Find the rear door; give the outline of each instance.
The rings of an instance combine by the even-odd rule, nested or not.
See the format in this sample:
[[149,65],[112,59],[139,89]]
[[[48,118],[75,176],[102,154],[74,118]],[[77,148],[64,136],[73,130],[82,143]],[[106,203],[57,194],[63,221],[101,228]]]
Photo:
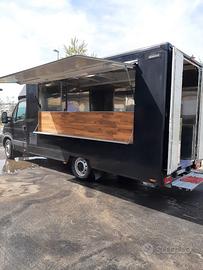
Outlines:
[[197,145],[196,158],[200,160],[203,159],[203,69],[201,68],[200,67],[199,84],[199,102],[198,119],[198,123],[197,140]]
[[182,90],[183,68],[183,53],[174,47],[173,46],[172,64],[171,87],[170,105],[169,128],[168,154],[167,175],[169,175],[177,169],[180,162],[180,157],[181,135],[181,106]]

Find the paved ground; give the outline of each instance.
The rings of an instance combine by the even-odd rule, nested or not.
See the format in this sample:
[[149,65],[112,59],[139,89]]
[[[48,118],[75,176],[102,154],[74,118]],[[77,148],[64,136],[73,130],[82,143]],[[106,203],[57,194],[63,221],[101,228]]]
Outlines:
[[66,172],[66,166],[53,161],[43,162],[43,167],[35,164],[24,162],[6,162],[1,147],[0,149],[0,166],[2,170],[0,178],[0,270],[25,270],[34,269],[38,270],[95,269],[109,270],[120,269],[158,269],[203,269],[203,187],[199,187],[196,191],[189,193],[185,192],[148,190],[138,185],[133,181],[122,179],[118,180],[114,177],[104,178],[95,183],[78,182]]

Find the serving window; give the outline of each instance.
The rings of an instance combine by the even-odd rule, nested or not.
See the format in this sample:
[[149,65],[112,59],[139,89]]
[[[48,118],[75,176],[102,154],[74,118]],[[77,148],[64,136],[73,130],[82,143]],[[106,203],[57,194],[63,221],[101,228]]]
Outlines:
[[37,132],[43,134],[63,136],[81,138],[93,140],[106,141],[128,144],[133,142],[134,112],[135,70],[127,70],[119,70],[86,75],[78,77],[40,85],[39,90],[39,101],[41,105],[41,112],[39,112],[39,122]]
[[98,74],[94,74],[77,78],[42,84],[39,87],[39,98],[42,111],[59,111],[76,112],[111,111],[119,112],[126,111],[134,111],[134,100],[135,78],[134,70],[126,71],[127,70],[106,72]]
[[51,83],[41,84],[39,87],[39,99],[42,111],[64,111],[64,110],[66,106],[66,92],[61,83],[59,82],[49,82]]
[[77,89],[75,89],[71,92],[72,91],[67,91],[67,100],[66,111],[71,112],[86,112],[90,111],[89,98],[89,91],[79,91],[78,93]]
[[134,111],[134,101],[133,90],[129,88],[116,88],[114,92],[114,111]]

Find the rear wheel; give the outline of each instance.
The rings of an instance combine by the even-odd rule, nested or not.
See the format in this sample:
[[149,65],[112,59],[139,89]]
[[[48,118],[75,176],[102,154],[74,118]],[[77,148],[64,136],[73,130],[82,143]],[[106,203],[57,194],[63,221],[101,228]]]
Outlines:
[[72,171],[75,177],[82,180],[92,180],[93,175],[91,167],[88,160],[81,157],[76,157],[78,158],[73,158],[72,163]]
[[13,147],[12,143],[10,139],[6,139],[6,141],[4,145],[5,151],[5,152],[7,159],[13,159],[15,156]]

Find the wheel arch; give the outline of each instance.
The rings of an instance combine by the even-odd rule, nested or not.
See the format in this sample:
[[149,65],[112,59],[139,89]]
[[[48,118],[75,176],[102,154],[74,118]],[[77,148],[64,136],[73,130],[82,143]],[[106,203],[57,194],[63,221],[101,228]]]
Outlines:
[[7,135],[4,135],[2,142],[2,143],[5,148],[5,143],[7,139],[11,140],[12,142],[12,137],[10,135],[6,134]]

